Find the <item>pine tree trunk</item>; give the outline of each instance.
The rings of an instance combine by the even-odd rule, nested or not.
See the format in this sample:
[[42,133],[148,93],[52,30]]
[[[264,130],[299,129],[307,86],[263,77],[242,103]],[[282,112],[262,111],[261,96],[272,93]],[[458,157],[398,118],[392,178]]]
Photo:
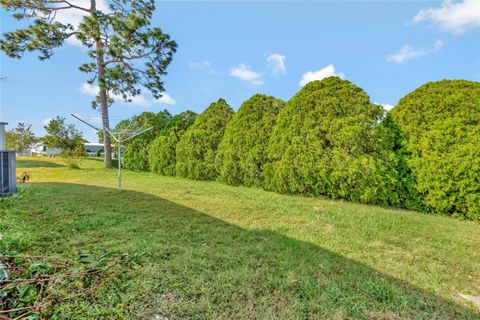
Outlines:
[[98,80],[100,90],[99,92],[101,107],[101,111],[102,123],[104,130],[104,149],[105,153],[104,158],[104,164],[105,168],[112,168],[112,155],[111,138],[109,133],[105,129],[109,130],[109,114],[108,105],[107,90],[102,80],[104,78],[105,70],[103,55],[103,44],[99,39],[96,44],[97,48],[97,54]]
[[[95,38],[97,55],[96,60],[98,71],[99,94],[100,98],[101,109],[102,123],[104,131],[104,164],[105,168],[112,168],[112,155],[111,138],[109,133],[105,129],[109,130],[109,115],[108,104],[107,89],[103,81],[105,73],[104,55],[103,48],[104,50],[104,45],[101,39],[100,38],[96,39]],[[96,0],[91,0],[91,6],[90,11],[93,13],[96,9]]]

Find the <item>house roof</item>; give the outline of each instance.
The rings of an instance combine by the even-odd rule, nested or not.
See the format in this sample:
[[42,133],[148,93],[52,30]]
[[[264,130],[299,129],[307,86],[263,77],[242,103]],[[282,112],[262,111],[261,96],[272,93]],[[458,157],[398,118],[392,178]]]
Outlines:
[[100,147],[102,147],[105,145],[102,143],[84,143],[84,146]]

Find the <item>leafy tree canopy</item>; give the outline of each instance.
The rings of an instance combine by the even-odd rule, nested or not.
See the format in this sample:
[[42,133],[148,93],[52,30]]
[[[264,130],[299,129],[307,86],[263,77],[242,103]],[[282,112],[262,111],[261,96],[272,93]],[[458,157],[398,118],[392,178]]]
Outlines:
[[177,175],[194,179],[215,179],[218,173],[215,167],[215,159],[218,147],[223,137],[227,124],[234,114],[233,110],[224,99],[220,99],[213,103],[201,114],[196,119],[193,125],[189,127],[178,143],[176,149],[176,171]]
[[77,130],[73,124],[65,124],[65,118],[59,117],[57,117],[49,121],[49,123],[44,127],[47,133],[42,139],[43,143],[44,143],[50,148],[56,148],[61,149],[65,151],[71,151],[81,147],[83,148],[83,143],[86,142],[81,132]]
[[263,179],[263,166],[266,162],[268,145],[273,128],[275,124],[277,115],[284,106],[284,102],[271,96],[256,94],[242,104],[238,111],[233,117],[227,126],[224,137],[220,145],[216,160],[216,164],[220,175],[219,180],[235,185],[261,186]]
[[14,128],[6,132],[6,150],[10,149],[15,150],[20,153],[38,141],[38,139],[35,135],[31,129],[31,125],[21,122]]
[[405,135],[404,145],[410,154],[408,162],[412,169],[416,182],[416,188],[430,210],[442,213],[464,215],[472,219],[480,220],[480,83],[463,80],[444,80],[423,85],[400,100],[398,104],[391,112],[392,116]]

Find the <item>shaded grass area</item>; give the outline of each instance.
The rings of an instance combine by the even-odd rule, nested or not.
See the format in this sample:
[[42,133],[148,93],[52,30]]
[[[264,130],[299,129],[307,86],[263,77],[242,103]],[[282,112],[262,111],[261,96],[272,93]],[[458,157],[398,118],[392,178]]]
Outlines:
[[17,160],[17,167],[25,169],[34,168],[48,168],[65,167],[65,165],[61,163],[57,160],[43,160],[46,158],[30,158],[22,157]]
[[28,194],[17,201],[14,210],[3,210],[2,214],[27,229],[21,231],[29,236],[30,245],[19,249],[39,253],[73,258],[81,251],[103,251],[144,253],[143,267],[129,271],[125,292],[119,297],[106,289],[99,293],[95,301],[76,300],[56,307],[56,316],[71,318],[139,318],[154,314],[164,315],[171,319],[416,319],[478,319],[480,315],[474,307],[463,303],[457,296],[457,292],[479,294],[479,225],[441,217],[319,199],[285,196],[254,189],[229,187],[213,182],[201,182],[155,176],[150,174],[126,173],[125,186],[128,190],[120,194],[114,189],[115,173],[88,162],[81,171],[64,168],[37,168],[33,177],[37,181]]

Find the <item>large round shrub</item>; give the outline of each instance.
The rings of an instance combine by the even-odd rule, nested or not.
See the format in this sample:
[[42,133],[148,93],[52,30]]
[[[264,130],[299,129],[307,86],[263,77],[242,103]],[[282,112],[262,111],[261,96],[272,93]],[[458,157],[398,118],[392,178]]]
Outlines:
[[153,129],[142,134],[130,140],[126,143],[122,161],[125,167],[134,171],[149,171],[149,154],[152,141],[165,130],[165,125],[172,115],[166,110],[157,113],[149,112],[143,112],[142,114],[135,116],[128,120],[120,122],[116,129],[118,131],[129,129],[129,131],[134,130],[140,130],[144,128],[152,127]]
[[325,79],[308,83],[290,100],[279,114],[268,148],[269,164],[265,166],[265,188],[281,192],[314,194],[365,202],[377,202],[378,194],[385,191],[377,190],[382,187],[374,154],[375,144],[373,129],[383,114],[383,109],[379,106],[371,103],[367,94],[361,89],[348,81],[335,77],[330,77]]
[[214,179],[217,177],[217,171],[215,167],[215,159],[218,147],[223,137],[227,124],[234,114],[233,110],[223,99],[219,99],[217,102],[213,103],[201,114],[196,119],[193,125],[187,130],[178,143],[176,149],[176,174],[180,176],[195,179],[203,179],[201,180]]
[[216,158],[216,163],[219,174],[219,180],[234,185],[258,186],[262,185],[263,177],[263,166],[266,161],[268,144],[278,112],[284,107],[284,102],[271,96],[256,94],[242,104],[238,111],[233,117],[227,127]]
[[405,145],[410,154],[408,162],[413,172],[416,182],[416,188],[430,211],[449,214],[460,214],[476,220],[480,220],[480,83],[463,80],[445,80],[425,84],[403,98],[391,112],[392,116],[405,135]]
[[194,111],[186,111],[174,116],[167,121],[163,134],[157,137],[151,145],[149,155],[150,170],[156,173],[171,176],[175,176],[176,156],[176,145],[184,133],[194,122],[197,115]]

